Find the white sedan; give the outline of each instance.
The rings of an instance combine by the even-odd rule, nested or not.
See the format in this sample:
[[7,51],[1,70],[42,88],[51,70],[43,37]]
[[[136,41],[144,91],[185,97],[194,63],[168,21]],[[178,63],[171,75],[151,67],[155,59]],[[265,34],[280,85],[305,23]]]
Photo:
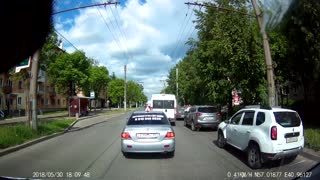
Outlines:
[[173,157],[175,152],[175,134],[173,129],[169,121],[164,113],[155,111],[148,112],[142,111],[138,111],[133,113],[128,120],[126,125],[123,130],[121,134],[121,150],[124,156],[127,157],[129,153],[166,153],[169,157]]

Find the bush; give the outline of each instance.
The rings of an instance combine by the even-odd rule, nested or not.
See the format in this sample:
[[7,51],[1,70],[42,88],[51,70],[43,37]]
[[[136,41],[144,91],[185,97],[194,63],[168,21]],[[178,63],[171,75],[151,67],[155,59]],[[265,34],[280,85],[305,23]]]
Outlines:
[[64,119],[62,120],[57,120],[49,122],[44,122],[40,123],[38,127],[38,131],[34,131],[28,126],[23,125],[5,126],[0,127],[0,149],[2,149],[17,145],[33,139],[38,138],[45,135],[49,135],[54,133],[63,131],[66,128],[75,120],[70,120]]
[[317,151],[320,150],[320,130],[318,129],[309,128],[305,129],[305,146],[309,148]]

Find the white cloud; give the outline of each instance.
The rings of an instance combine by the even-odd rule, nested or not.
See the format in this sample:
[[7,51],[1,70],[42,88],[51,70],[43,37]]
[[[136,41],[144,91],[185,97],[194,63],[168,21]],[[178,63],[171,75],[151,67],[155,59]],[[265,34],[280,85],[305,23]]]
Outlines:
[[[100,64],[106,66],[111,75],[113,71],[117,77],[124,78],[124,64],[127,64],[127,76],[128,80],[134,80],[143,83],[145,93],[149,98],[152,93],[159,93],[164,85],[160,80],[166,79],[167,74],[177,60],[173,58],[171,53],[177,44],[178,35],[182,25],[186,25],[183,37],[183,42],[187,37],[187,33],[190,36],[189,30],[195,17],[192,17],[188,23],[182,21],[189,19],[185,17],[187,12],[189,17],[192,8],[184,4],[185,0],[148,0],[143,4],[136,0],[129,0],[125,6],[92,8],[82,9],[75,17],[72,21],[69,19],[56,19],[55,28],[79,49],[83,50],[88,56],[99,60]],[[75,50],[66,43],[65,43],[68,53]],[[181,50],[175,54],[183,54],[182,49],[182,41],[178,50]],[[99,9],[105,20],[100,17]],[[105,23],[107,23],[112,33],[108,29]],[[121,41],[117,41],[120,37]],[[126,58],[127,54],[130,58]]]

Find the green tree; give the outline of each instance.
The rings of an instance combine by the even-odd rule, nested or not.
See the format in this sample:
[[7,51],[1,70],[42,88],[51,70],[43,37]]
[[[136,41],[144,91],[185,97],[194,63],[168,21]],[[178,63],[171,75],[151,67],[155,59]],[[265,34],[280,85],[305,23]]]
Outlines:
[[107,87],[110,80],[109,73],[106,67],[102,66],[94,65],[90,67],[89,71],[88,82],[89,82],[88,85],[83,88],[88,96],[91,91],[94,91],[96,96],[95,97],[95,108],[96,106],[97,100],[98,98],[102,98],[104,99],[107,97],[100,97],[100,95],[103,90],[107,90]]
[[108,95],[111,100],[112,104],[112,105],[116,105],[121,106],[122,102],[123,104],[124,96],[124,80],[122,79],[114,79],[113,81],[112,79],[108,85]]
[[56,85],[58,92],[66,96],[71,96],[76,95],[77,91],[85,89],[87,87],[90,73],[90,68],[92,64],[91,60],[85,56],[85,52],[77,51],[70,54],[64,53],[59,56],[52,62],[50,64],[48,68],[48,77],[50,82]]

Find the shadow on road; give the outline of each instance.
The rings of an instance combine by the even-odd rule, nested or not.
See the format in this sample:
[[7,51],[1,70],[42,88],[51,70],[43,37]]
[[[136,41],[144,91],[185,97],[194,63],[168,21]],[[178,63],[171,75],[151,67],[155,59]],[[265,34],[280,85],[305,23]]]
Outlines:
[[125,156],[128,159],[170,159],[173,158],[169,156],[165,153],[130,153]]
[[[237,158],[243,163],[250,168],[247,164],[247,156],[246,152],[241,151],[227,144],[224,148],[227,152]],[[269,169],[274,168],[288,164],[289,164],[294,160],[290,158],[288,158],[280,160],[272,161],[271,161],[264,163],[262,168],[260,169]],[[217,140],[214,140],[213,143],[214,144],[218,147],[217,142]]]

